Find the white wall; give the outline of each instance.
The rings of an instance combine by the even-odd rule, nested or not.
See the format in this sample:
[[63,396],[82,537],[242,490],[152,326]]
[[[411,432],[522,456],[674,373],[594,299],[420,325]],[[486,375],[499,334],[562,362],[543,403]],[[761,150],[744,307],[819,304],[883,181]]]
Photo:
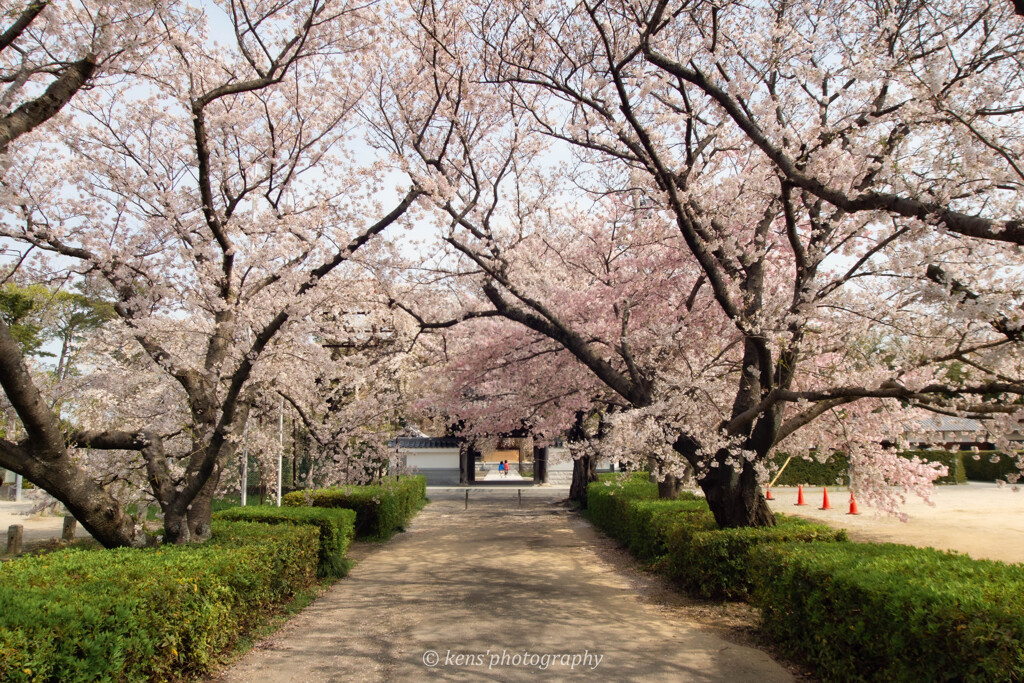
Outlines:
[[[568,448],[562,448],[548,447],[548,472],[562,472],[566,471],[571,472],[573,469],[573,461]],[[611,467],[611,461],[602,461],[598,463],[598,469],[607,469]]]
[[458,471],[460,467],[459,448],[450,448],[440,449],[436,448],[422,449],[408,449],[402,448],[399,453],[405,460],[407,467],[422,469],[453,469]]
[[561,471],[573,471],[573,461],[568,448],[562,448],[548,447],[548,472]]

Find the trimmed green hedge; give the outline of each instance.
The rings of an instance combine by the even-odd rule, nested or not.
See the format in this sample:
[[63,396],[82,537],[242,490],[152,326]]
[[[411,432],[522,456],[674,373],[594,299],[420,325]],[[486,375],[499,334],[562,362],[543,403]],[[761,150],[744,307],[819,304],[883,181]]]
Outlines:
[[779,516],[776,528],[717,530],[702,501],[655,501],[656,489],[638,478],[620,482],[609,478],[589,486],[587,516],[653,566],[676,580],[689,592],[704,598],[745,598],[761,609],[762,629],[788,655],[805,661],[822,680],[883,681],[953,680],[958,681],[1024,680],[1024,567],[901,545],[844,542],[846,533],[800,520]]
[[999,451],[980,451],[976,453],[965,451],[961,453],[966,472],[967,479],[978,481],[992,482],[999,479],[1006,480],[1008,475],[1020,475],[1021,471],[1017,468],[1015,456],[1005,454]]
[[235,507],[214,514],[214,518],[235,521],[260,522],[270,524],[307,524],[316,527],[319,532],[319,550],[317,576],[321,578],[337,578],[345,575],[349,567],[345,555],[353,537],[356,517],[355,511],[343,508],[285,508],[255,507]]
[[693,596],[708,599],[747,600],[756,578],[750,567],[750,554],[758,545],[794,542],[830,542],[847,541],[845,531],[776,513],[777,526],[767,528],[749,528],[711,529],[681,525],[671,530],[667,539],[667,574]]
[[[831,486],[848,483],[848,457],[842,453],[835,453],[826,463],[821,463],[812,458],[808,460],[797,455],[791,459],[775,483],[776,486],[819,485]],[[771,478],[775,478],[775,473],[785,464],[790,455],[776,452],[770,456],[773,464]]]
[[1019,597],[1024,593],[1024,567],[901,545],[848,543],[803,545],[763,545],[751,552],[751,570],[758,578],[752,603],[761,608],[762,628],[787,654],[802,659],[817,668],[817,675],[826,680],[870,680],[903,681],[940,680],[975,681],[1024,680],[1024,614]]
[[777,515],[779,526],[760,529],[719,529],[705,501],[691,494],[677,500],[657,500],[657,485],[647,482],[646,474],[637,474],[625,479],[607,478],[589,485],[586,516],[597,526],[624,545],[639,559],[652,564],[678,582],[689,592],[700,597],[722,599],[744,599],[752,583],[747,568],[747,558],[751,549],[759,544],[795,541],[838,541],[846,539],[845,532],[822,525]]
[[358,539],[385,540],[401,529],[422,506],[426,499],[426,480],[422,475],[371,486],[353,486],[294,492],[288,494],[281,499],[284,506],[299,507],[307,506],[350,509],[356,512],[355,534]]
[[[793,457],[774,485],[778,486],[795,486],[800,484],[822,486],[844,485],[848,483],[849,458],[843,453],[835,453],[826,463],[820,463],[813,458],[809,460],[802,457]],[[965,460],[970,454],[940,450],[912,450],[900,452],[901,457],[910,458],[916,456],[927,462],[939,462],[947,466],[948,472],[946,476],[938,478],[935,483],[940,484],[959,484],[966,483],[968,476],[965,466]],[[774,473],[784,464],[789,456],[783,452],[771,455]]]
[[681,515],[697,515],[706,518],[711,516],[704,501],[688,492],[683,492],[677,500],[658,500],[657,484],[650,483],[646,471],[625,476],[619,474],[601,475],[599,481],[591,484],[588,489],[586,516],[597,526],[624,545],[641,560],[650,562],[658,559],[666,553],[665,541],[669,530]]
[[0,563],[0,680],[31,681],[162,680],[198,675],[207,671],[216,655],[231,645],[239,632],[251,627],[270,610],[313,583],[317,565],[317,530],[308,526],[274,528],[266,525],[217,521],[210,541],[200,546],[165,546],[155,549],[67,550]]
[[948,471],[946,476],[936,479],[935,484],[962,484],[967,482],[967,476],[962,452],[957,451],[953,452],[942,450],[917,450],[900,452],[901,457],[911,457],[916,456],[927,462],[938,462],[947,466]]

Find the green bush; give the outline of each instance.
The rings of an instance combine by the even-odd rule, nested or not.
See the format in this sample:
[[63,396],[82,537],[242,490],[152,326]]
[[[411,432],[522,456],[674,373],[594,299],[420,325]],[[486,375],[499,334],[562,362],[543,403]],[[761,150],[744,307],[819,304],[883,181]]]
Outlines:
[[154,549],[70,550],[22,558],[0,565],[0,680],[25,681],[164,680],[205,673],[217,653],[230,646],[239,633],[264,617],[265,613],[315,581],[317,530],[302,525],[278,530],[266,525],[215,521],[212,540],[200,546],[162,547]]
[[[821,463],[812,457],[808,459],[798,456],[794,456],[785,467],[775,484],[779,486],[814,485],[830,486],[848,483],[848,474],[849,460],[845,454],[836,452],[826,463]],[[771,455],[771,466],[772,478],[786,462],[789,454],[777,452]]]
[[762,628],[784,652],[816,667],[818,677],[829,680],[874,680],[897,681],[944,680],[971,681],[1024,680],[1024,612],[1019,601],[1024,589],[1024,567],[901,545],[851,543],[762,545],[751,552],[751,571],[757,579],[752,602],[761,609]]
[[235,507],[215,513],[214,518],[232,521],[244,521],[274,524],[308,524],[316,527],[319,532],[319,551],[317,573],[319,578],[336,578],[346,575],[349,566],[345,556],[347,550],[354,535],[356,514],[353,510],[342,508],[313,508]]
[[[821,463],[813,458],[809,460],[802,457],[793,457],[774,485],[780,486],[813,485],[822,486],[844,485],[848,483],[849,458],[844,454],[836,452],[826,463]],[[960,453],[941,450],[913,450],[900,452],[900,456],[906,458],[917,457],[928,462],[940,462],[948,467],[947,475],[936,480],[937,484],[958,484],[965,483],[968,477],[964,468],[965,462]],[[777,472],[786,462],[788,455],[782,452],[771,455],[772,471]]]
[[1017,468],[1015,456],[1005,454],[999,451],[981,451],[977,453],[965,451],[961,453],[967,479],[975,481],[992,482],[996,480],[1006,480],[1008,476],[1020,475],[1021,471]]
[[679,518],[692,516],[713,527],[714,522],[705,502],[687,491],[677,500],[658,500],[657,485],[648,481],[648,473],[634,473],[625,477],[621,475],[610,475],[588,486],[586,515],[595,525],[627,547],[639,558],[646,561],[654,561],[666,554],[665,541],[668,531],[677,524]]
[[648,481],[648,473],[633,473],[627,476],[619,474],[605,475],[588,487],[586,515],[593,523],[625,546],[639,559],[650,562],[657,560],[665,554],[665,539],[669,528],[673,526],[678,516],[696,514],[706,517],[710,515],[705,502],[687,491],[675,500],[658,500],[657,485]]
[[426,480],[422,475],[370,486],[353,486],[292,492],[282,498],[283,506],[294,507],[310,506],[333,508],[348,508],[356,512],[355,534],[358,539],[385,540],[401,529],[422,506],[426,499]]
[[754,578],[750,575],[749,556],[752,549],[761,544],[822,541],[829,542],[843,541],[847,539],[845,531],[776,513],[777,526],[765,528],[737,528],[723,529],[680,525],[671,530],[666,541],[667,555],[666,572],[691,595],[707,599],[743,600],[747,598]]
[[913,450],[900,452],[901,456],[906,458],[917,457],[926,462],[938,462],[946,466],[948,470],[946,475],[935,480],[935,484],[966,484],[967,478],[963,456],[963,452],[951,452],[943,450]]
[[744,599],[752,583],[747,568],[747,558],[751,548],[763,543],[779,543],[791,541],[838,541],[846,539],[845,532],[822,525],[778,515],[778,526],[766,528],[719,529],[705,501],[690,494],[684,499],[670,501],[657,499],[657,486],[648,482],[644,474],[623,478],[610,477],[589,485],[586,515],[597,526],[628,548],[637,558],[649,563],[681,584],[688,592],[703,598]]

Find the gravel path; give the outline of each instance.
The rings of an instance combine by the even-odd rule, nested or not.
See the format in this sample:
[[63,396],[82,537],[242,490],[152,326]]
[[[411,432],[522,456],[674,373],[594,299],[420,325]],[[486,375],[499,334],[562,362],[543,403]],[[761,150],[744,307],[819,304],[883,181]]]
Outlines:
[[537,678],[636,681],[790,681],[792,675],[763,652],[693,623],[695,609],[652,600],[622,554],[611,549],[612,543],[581,518],[557,504],[565,490],[524,489],[521,508],[515,489],[473,489],[467,511],[462,490],[431,490],[432,500],[405,532],[380,547],[355,546],[358,564],[347,578],[339,582],[282,629],[212,681],[283,681],[530,680]]

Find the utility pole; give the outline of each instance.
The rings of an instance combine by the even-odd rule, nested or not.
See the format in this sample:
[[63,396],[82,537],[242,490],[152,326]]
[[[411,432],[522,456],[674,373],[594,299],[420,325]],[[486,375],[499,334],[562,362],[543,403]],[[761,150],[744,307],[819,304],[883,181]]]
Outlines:
[[[22,498],[23,480],[22,475],[15,473],[14,502],[21,502]],[[11,440],[17,442],[16,436],[17,432],[17,424],[16,419],[11,419]]]
[[240,502],[243,507],[247,504],[248,463],[247,444],[247,433],[248,427],[247,423],[243,431],[243,457],[241,478],[242,480],[241,485]]
[[282,497],[282,479],[283,457],[283,396],[281,396],[279,406],[279,450],[277,468],[277,481],[276,502],[278,507],[281,507]]

